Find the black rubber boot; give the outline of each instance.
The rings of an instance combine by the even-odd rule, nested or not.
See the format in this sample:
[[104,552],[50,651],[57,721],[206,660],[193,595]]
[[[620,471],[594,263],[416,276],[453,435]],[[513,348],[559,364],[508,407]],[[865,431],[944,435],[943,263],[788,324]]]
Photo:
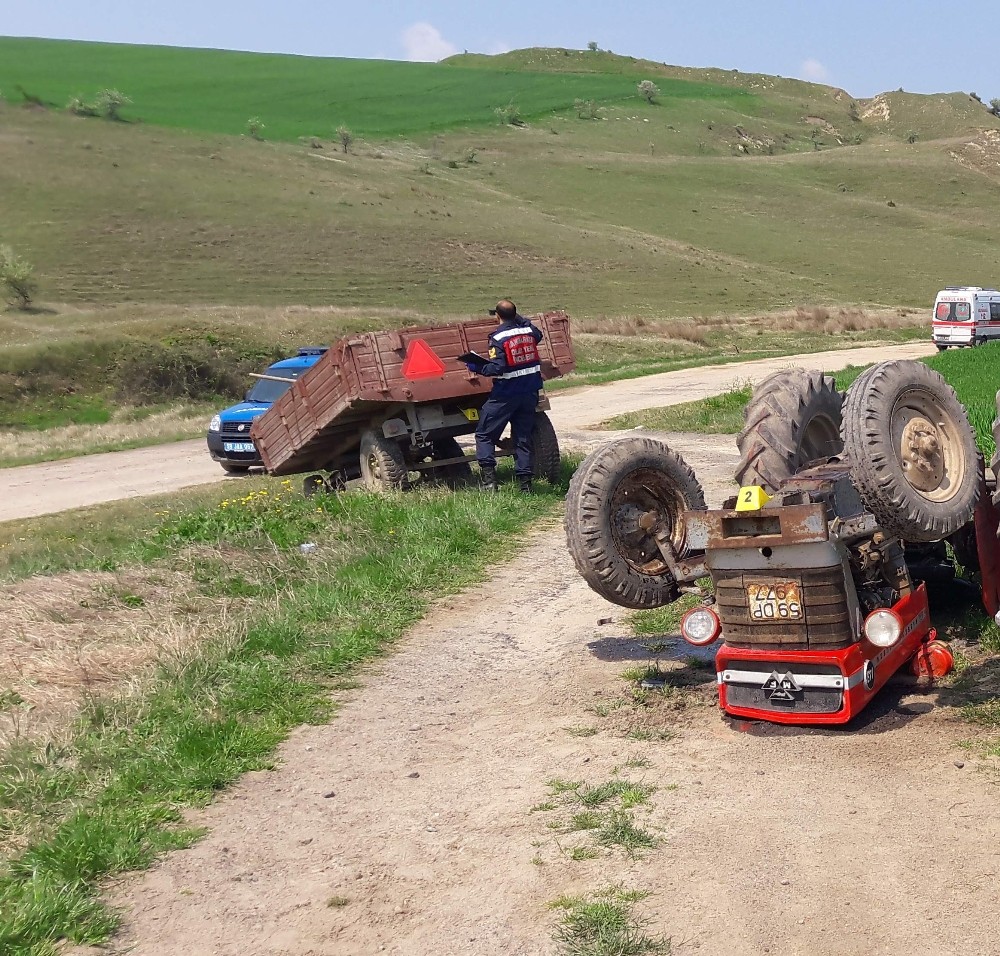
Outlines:
[[485,491],[494,492],[498,491],[498,485],[495,468],[486,466],[481,466],[480,471],[480,479],[481,489]]
[[522,493],[530,494],[532,491],[532,476],[519,476],[518,480],[519,490]]

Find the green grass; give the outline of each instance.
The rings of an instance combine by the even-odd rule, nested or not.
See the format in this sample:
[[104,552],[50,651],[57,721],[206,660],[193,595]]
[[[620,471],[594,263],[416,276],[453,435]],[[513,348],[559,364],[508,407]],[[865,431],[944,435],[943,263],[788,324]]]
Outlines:
[[561,953],[567,956],[642,956],[646,954],[669,954],[671,950],[670,941],[662,936],[647,935],[648,920],[635,912],[635,904],[646,898],[646,893],[625,890],[615,885],[585,896],[563,896],[552,902],[550,907],[561,911],[560,921],[553,934]]
[[[0,765],[0,841],[21,848],[0,871],[0,950],[15,956],[53,953],[60,938],[82,943],[102,941],[114,928],[117,918],[100,903],[98,884],[112,874],[146,866],[163,850],[189,844],[198,833],[183,823],[182,808],[202,804],[244,771],[269,767],[272,750],[295,724],[328,719],[334,706],[329,693],[362,661],[383,651],[422,614],[433,596],[479,579],[485,566],[511,552],[519,529],[550,511],[561,493],[543,491],[510,507],[512,491],[495,496],[432,489],[401,496],[354,494],[303,499],[274,482],[225,505],[195,496],[189,507],[180,502],[132,535],[97,541],[101,559],[76,549],[87,534],[82,526],[70,552],[47,563],[66,567],[143,560],[185,566],[188,549],[224,548],[231,572],[263,548],[282,578],[268,602],[246,597],[230,616],[231,624],[179,660],[165,661],[141,694],[89,699],[70,743],[38,753],[27,746],[9,751]],[[315,556],[301,557],[295,546],[306,537],[324,542]],[[7,573],[25,572],[26,565],[14,560]],[[57,552],[61,543],[50,535],[49,547]]]
[[[440,64],[329,58],[51,40],[0,38],[0,88],[14,101],[18,85],[59,109],[75,94],[89,100],[102,88],[115,88],[127,94],[134,103],[123,110],[123,116],[143,123],[210,133],[241,134],[247,131],[247,119],[256,116],[264,123],[263,137],[293,141],[305,135],[333,140],[336,127],[343,124],[359,135],[383,138],[497,123],[494,109],[514,100],[525,120],[572,107],[575,98],[612,102],[638,99],[633,79],[610,75],[515,71],[487,71]],[[661,84],[664,98],[744,95],[709,85],[675,81]]]

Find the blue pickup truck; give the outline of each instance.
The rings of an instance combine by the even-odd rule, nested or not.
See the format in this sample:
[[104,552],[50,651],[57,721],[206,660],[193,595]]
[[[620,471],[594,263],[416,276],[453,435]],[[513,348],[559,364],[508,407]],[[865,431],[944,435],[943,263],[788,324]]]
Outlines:
[[207,430],[207,442],[210,455],[228,473],[245,473],[252,467],[263,467],[262,460],[249,436],[252,422],[262,414],[308,369],[327,351],[325,347],[300,347],[296,355],[272,364],[245,395],[244,401],[223,410],[212,417]]

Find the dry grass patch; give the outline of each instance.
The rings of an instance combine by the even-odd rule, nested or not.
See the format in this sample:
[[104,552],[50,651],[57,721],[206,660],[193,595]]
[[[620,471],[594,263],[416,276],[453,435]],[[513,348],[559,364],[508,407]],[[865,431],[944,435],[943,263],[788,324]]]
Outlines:
[[119,409],[113,415],[111,421],[105,423],[68,425],[39,431],[0,431],[0,461],[7,466],[138,446],[155,442],[165,442],[199,436],[205,432],[208,419],[215,409],[204,405],[180,404],[136,419],[134,409]]
[[86,698],[98,693],[126,689],[154,662],[173,659],[205,637],[204,626],[211,619],[213,628],[227,629],[230,610],[225,601],[202,598],[192,577],[179,571],[121,571],[117,572],[75,572],[52,576],[39,576],[5,587],[0,596],[5,625],[0,634],[0,748],[28,739],[59,739]]

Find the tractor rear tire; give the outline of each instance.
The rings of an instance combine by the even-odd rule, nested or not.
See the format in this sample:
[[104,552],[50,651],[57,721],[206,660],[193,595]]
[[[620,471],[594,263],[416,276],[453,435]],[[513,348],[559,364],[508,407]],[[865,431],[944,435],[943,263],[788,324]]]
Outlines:
[[561,475],[561,459],[557,435],[549,417],[545,412],[536,412],[533,439],[533,473],[535,478],[545,478],[550,484],[555,485],[559,482]]
[[673,547],[680,557],[687,554],[681,513],[686,510],[706,510],[703,488],[683,458],[662,442],[646,437],[628,437],[604,445],[586,457],[573,476],[567,495],[565,525],[568,547],[579,572],[594,591],[613,603],[632,609],[658,608],[680,597],[678,584],[658,548],[651,529],[643,529],[639,519],[651,512],[666,524]]
[[833,378],[819,371],[791,368],[773,373],[758,384],[744,411],[745,426],[736,438],[741,458],[735,475],[739,486],[759,485],[772,495],[782,481],[792,476],[809,462],[839,455],[842,449],[841,426],[843,395],[836,388]]
[[359,457],[362,478],[368,490],[379,491],[406,490],[409,486],[408,470],[402,448],[398,442],[387,438],[379,431],[367,429],[361,437]]
[[973,516],[980,490],[976,440],[964,408],[942,376],[921,362],[902,360],[879,363],[865,371],[848,390],[844,407],[842,431],[846,454],[850,460],[852,481],[869,509],[887,532],[912,542],[940,541],[959,531]]

